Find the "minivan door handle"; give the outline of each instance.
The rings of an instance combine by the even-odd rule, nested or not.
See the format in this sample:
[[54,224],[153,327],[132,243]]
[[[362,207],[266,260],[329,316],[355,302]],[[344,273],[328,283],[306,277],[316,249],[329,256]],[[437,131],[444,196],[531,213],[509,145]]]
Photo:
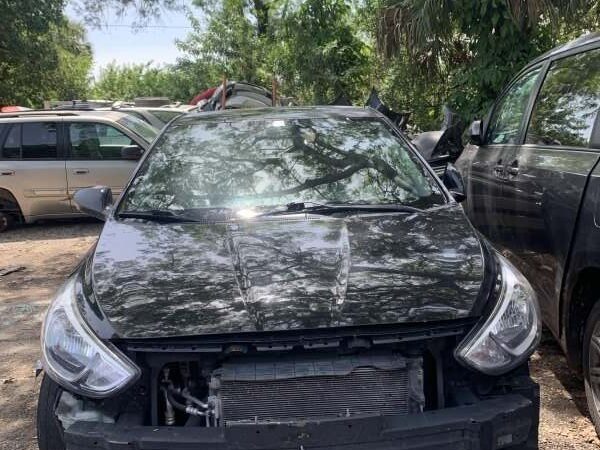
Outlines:
[[5,176],[9,176],[14,175],[15,171],[13,170],[0,170],[0,175]]
[[74,169],[73,172],[73,174],[78,175],[88,174],[89,173],[89,169]]

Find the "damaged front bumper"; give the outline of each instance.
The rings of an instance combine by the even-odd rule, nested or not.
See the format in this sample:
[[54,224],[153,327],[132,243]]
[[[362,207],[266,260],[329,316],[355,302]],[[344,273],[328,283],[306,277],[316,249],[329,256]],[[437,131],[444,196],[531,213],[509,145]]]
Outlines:
[[246,425],[220,428],[129,426],[117,424],[104,424],[95,422],[76,422],[64,431],[67,450],[183,449],[222,450],[281,450],[286,449],[309,450],[390,450],[394,449],[411,450],[437,450],[446,449],[459,450],[536,449],[539,409],[537,386],[531,385],[531,397],[518,394],[510,394],[484,400],[474,404],[429,411],[418,414],[344,418],[293,424]]

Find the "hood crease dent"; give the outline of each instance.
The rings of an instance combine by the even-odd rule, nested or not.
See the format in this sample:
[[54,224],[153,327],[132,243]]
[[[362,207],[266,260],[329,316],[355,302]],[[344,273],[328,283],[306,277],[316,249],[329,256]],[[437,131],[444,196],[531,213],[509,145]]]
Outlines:
[[415,214],[377,214],[337,218],[300,214],[284,217],[221,223],[156,224],[134,219],[122,220],[108,219],[88,266],[93,275],[84,280],[117,338],[140,338],[188,336],[206,334],[290,330],[448,320],[473,316],[484,279],[484,261],[479,240],[459,206],[450,206]]

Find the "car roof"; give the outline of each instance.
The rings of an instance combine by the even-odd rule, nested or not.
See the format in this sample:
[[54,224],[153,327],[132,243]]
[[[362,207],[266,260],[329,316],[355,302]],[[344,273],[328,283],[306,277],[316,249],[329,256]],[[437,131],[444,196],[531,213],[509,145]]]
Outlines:
[[32,111],[9,113],[0,113],[0,121],[8,119],[20,119],[20,121],[27,121],[27,119],[33,119],[37,120],[41,119],[46,121],[58,118],[66,118],[89,119],[94,120],[105,119],[111,121],[116,121],[124,117],[129,116],[125,113],[109,110],[96,111],[98,110],[83,110],[79,111],[75,110],[36,110]]
[[593,48],[597,46],[600,47],[600,32],[593,32],[581,36],[576,39],[560,45],[534,59],[534,60],[527,64],[526,68],[535,65],[545,60],[556,56],[566,52],[575,51],[580,48],[590,45]]
[[237,109],[189,114],[183,115],[176,119],[174,123],[191,123],[205,121],[224,121],[274,119],[297,119],[326,118],[330,117],[335,118],[345,117],[350,118],[381,118],[385,116],[372,109],[367,107],[333,106],[306,106],[304,107],[269,107],[259,108]]

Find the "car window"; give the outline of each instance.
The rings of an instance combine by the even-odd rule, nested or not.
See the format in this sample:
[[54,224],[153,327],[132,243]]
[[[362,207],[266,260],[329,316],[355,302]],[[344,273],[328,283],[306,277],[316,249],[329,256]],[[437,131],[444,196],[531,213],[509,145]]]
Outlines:
[[555,146],[569,146],[588,147],[593,128],[600,104],[600,48],[559,60],[555,62],[550,66],[539,95],[535,104],[526,138],[526,143]]
[[121,111],[123,112],[144,121],[146,123],[150,124],[150,121],[140,113],[136,111],[130,110],[126,110],[128,111]]
[[69,156],[70,159],[90,159],[94,160],[113,159],[121,159],[121,151],[123,147],[136,144],[133,140],[119,130],[109,125],[99,123],[85,122],[69,124],[70,149]]
[[150,113],[157,117],[160,120],[166,124],[174,118],[180,116],[183,112],[175,111],[153,110],[151,110]]
[[21,126],[17,124],[11,126],[4,142],[2,150],[2,159],[20,159],[21,155]]
[[513,144],[517,142],[522,121],[531,94],[541,70],[541,68],[537,68],[521,76],[505,94],[497,104],[489,123],[486,140],[486,144]]
[[57,128],[56,123],[50,122],[32,122],[32,123],[22,123],[21,150],[22,159],[57,159]]
[[148,143],[151,143],[156,138],[160,131],[149,124],[131,115],[126,115],[117,120],[118,123],[134,133]]
[[388,126],[379,119],[371,118],[365,120],[341,117],[326,117],[306,119],[249,119],[220,122],[197,121],[177,122],[163,135],[137,175],[124,201],[124,210],[191,210],[198,211],[279,206],[293,202],[383,204],[399,203],[425,208],[445,203],[445,199],[437,183],[404,142],[395,136]]

